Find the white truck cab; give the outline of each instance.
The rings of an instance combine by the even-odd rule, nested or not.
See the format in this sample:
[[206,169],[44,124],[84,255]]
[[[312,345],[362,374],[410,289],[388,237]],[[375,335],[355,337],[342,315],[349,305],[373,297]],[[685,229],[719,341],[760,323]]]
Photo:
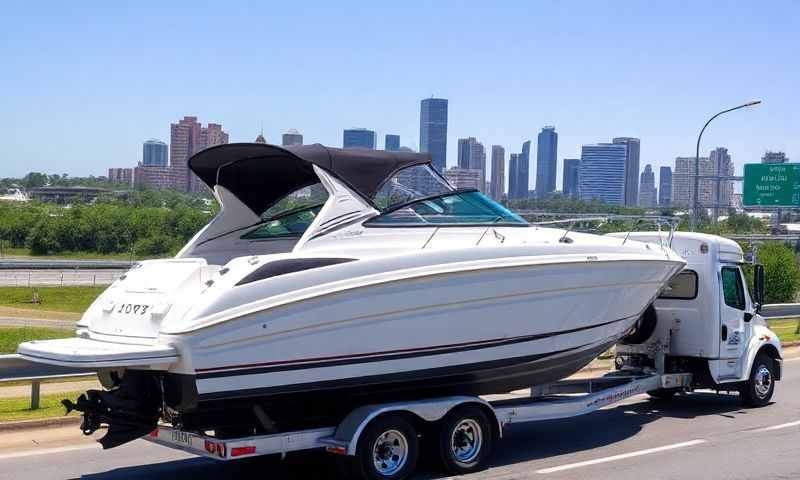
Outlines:
[[[708,234],[675,232],[670,247],[687,261],[686,267],[667,286],[642,317],[635,332],[617,347],[617,369],[649,367],[661,369],[666,373],[693,373],[693,388],[708,388],[740,392],[745,403],[758,406],[768,403],[774,390],[774,382],[780,379],[782,368],[782,352],[779,339],[759,314],[763,297],[763,266],[754,265],[754,293],[750,295],[742,268],[744,261],[743,251],[735,241]],[[639,241],[664,244],[670,240],[664,233],[652,232],[610,233],[627,241]],[[662,391],[652,393],[657,396],[669,396],[676,392]],[[665,365],[656,365],[661,357]]]

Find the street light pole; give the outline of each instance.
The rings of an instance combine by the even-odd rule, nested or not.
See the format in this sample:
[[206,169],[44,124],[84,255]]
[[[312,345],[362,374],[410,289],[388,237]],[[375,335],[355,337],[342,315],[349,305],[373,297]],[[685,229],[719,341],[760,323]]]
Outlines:
[[714,115],[705,123],[698,136],[696,146],[694,181],[694,187],[693,210],[691,220],[691,231],[695,231],[697,227],[699,218],[699,175],[699,152],[701,139],[705,130],[712,121],[718,117],[726,113],[743,108],[757,105],[761,103],[760,99],[755,101],[751,101],[735,107],[724,110]]

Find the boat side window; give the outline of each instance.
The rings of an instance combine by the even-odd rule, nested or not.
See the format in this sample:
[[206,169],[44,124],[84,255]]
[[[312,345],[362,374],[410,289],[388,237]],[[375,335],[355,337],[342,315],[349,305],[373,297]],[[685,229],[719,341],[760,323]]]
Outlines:
[[497,225],[528,226],[527,222],[514,213],[475,190],[461,190],[426,198],[419,199],[390,208],[380,215],[371,219],[363,224],[368,227],[413,226],[475,225]]
[[740,310],[745,310],[746,306],[745,301],[744,290],[738,267],[723,267],[721,270],[722,285],[725,304],[733,308]]
[[317,183],[297,190],[281,199],[261,214],[262,221],[253,229],[242,235],[241,239],[252,240],[259,240],[273,238],[301,236],[314,220],[320,211],[328,196],[327,192],[321,184]]
[[696,272],[692,270],[684,270],[670,280],[665,288],[658,297],[664,299],[671,299],[689,300],[697,298],[698,286],[698,277]]

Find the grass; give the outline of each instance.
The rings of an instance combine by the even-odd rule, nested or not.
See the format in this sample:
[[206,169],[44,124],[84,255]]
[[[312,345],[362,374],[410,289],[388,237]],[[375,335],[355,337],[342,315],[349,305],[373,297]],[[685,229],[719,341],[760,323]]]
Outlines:
[[75,398],[83,392],[68,392],[66,393],[60,393],[44,395],[40,396],[40,408],[36,410],[30,410],[30,397],[25,397],[5,399],[0,399],[0,423],[14,421],[30,420],[53,417],[64,416],[65,410],[60,401],[65,398]]
[[18,345],[20,343],[32,340],[37,340],[63,338],[73,337],[75,333],[69,330],[34,327],[0,327],[0,354],[6,354],[15,353]]
[[[44,311],[78,313],[84,312],[89,306],[107,287],[63,286],[65,287],[0,287],[0,306],[29,310],[33,312],[38,311]],[[34,291],[38,292],[40,303],[32,303]]]
[[[2,250],[3,258],[26,259],[58,259],[81,260],[117,260],[130,261],[130,252],[116,253],[109,253],[107,254],[95,252],[61,252],[53,254],[43,255],[32,255],[27,248],[5,247]],[[145,259],[135,257],[135,261]]]
[[800,341],[800,334],[795,333],[799,319],[795,318],[790,319],[780,319],[767,321],[770,327],[779,337],[782,343],[797,341]]

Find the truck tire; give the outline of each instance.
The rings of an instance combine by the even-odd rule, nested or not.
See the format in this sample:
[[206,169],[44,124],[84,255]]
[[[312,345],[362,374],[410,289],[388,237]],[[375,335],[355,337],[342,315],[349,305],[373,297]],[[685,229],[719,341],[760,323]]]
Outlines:
[[653,305],[651,303],[645,310],[637,321],[632,333],[622,339],[620,343],[630,345],[635,345],[643,343],[651,337],[655,330],[657,325],[657,314]]
[[771,357],[762,352],[757,354],[752,366],[749,379],[741,386],[740,391],[741,400],[746,407],[761,407],[767,405],[770,401],[773,395],[775,386],[774,364]]
[[490,419],[480,407],[469,405],[455,409],[446,415],[439,426],[439,459],[446,472],[452,475],[464,475],[485,469],[493,448],[494,433]]
[[356,452],[356,472],[360,478],[367,480],[402,480],[408,478],[415,469],[419,453],[419,444],[417,432],[413,425],[400,415],[394,414],[388,414],[379,417],[372,421],[363,431],[358,441]]

